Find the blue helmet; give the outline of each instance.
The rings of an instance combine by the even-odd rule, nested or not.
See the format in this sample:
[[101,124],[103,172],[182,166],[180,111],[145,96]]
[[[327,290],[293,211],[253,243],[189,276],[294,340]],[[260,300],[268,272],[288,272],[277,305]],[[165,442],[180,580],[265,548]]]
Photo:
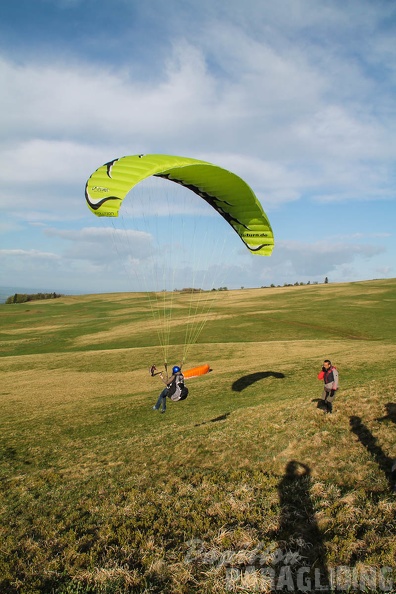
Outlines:
[[179,366],[174,366],[172,370],[172,373],[175,374],[180,372],[181,370]]

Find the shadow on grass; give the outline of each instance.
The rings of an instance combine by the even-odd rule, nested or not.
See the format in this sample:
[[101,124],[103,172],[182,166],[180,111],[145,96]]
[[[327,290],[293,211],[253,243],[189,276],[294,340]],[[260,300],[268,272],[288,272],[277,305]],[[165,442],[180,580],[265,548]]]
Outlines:
[[310,401],[313,403],[317,403],[317,408],[325,410],[326,408],[324,404],[324,400],[321,398],[315,398]]
[[388,456],[385,453],[378,444],[376,438],[358,416],[351,416],[350,421],[351,431],[356,435],[362,444],[367,450],[378,465],[381,470],[385,475],[392,490],[394,489],[394,484],[395,480],[393,468],[394,461]]
[[317,409],[321,410],[326,413],[329,413],[329,410],[326,404],[326,401],[322,398],[316,398],[311,400],[312,401],[310,402],[317,403]]
[[228,412],[224,414],[217,417],[201,423],[196,424],[193,426],[197,427],[208,424],[209,423],[213,423],[221,421],[228,419],[226,418],[232,413]]
[[[292,460],[287,464],[284,475],[278,486],[279,499],[281,508],[279,527],[277,534],[279,562],[284,564],[283,576],[287,579],[287,572],[294,584],[301,585],[305,582],[305,591],[313,591],[320,590],[329,584],[329,574],[326,561],[326,553],[322,534],[316,521],[314,507],[310,496],[311,482],[311,472],[309,466],[298,461]],[[310,584],[314,589],[307,590],[308,584]],[[278,566],[280,576],[282,568]]]
[[286,376],[282,373],[270,371],[264,372],[258,372],[243,376],[237,380],[232,384],[232,391],[240,392],[251,385],[259,381],[269,377],[274,377],[278,379],[282,379]]
[[17,455],[17,450],[13,447],[7,446],[3,448],[0,448],[0,460],[12,460],[16,459]]
[[384,417],[379,418],[375,420],[382,422],[383,421],[391,421],[396,424],[396,404],[394,403],[386,403],[385,408],[387,413]]

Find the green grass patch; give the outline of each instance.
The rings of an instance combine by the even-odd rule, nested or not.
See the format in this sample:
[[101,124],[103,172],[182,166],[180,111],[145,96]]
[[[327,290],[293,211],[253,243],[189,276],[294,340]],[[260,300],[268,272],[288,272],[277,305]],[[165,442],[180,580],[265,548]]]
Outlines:
[[[390,471],[395,452],[396,393],[395,354],[395,314],[396,280],[359,283],[221,292],[213,303],[204,331],[188,356],[186,367],[208,362],[214,371],[188,382],[190,393],[185,402],[169,403],[165,416],[151,410],[162,384],[148,373],[149,365],[162,362],[150,305],[144,295],[132,294],[65,297],[53,301],[1,306],[0,469],[0,594],[166,592],[182,593],[269,592],[271,585],[263,569],[272,569],[278,577],[285,566],[296,586],[299,568],[305,565],[328,579],[334,567],[347,566],[363,577],[365,568],[393,567],[396,554],[396,497],[392,490]],[[329,358],[339,367],[341,384],[332,415],[325,415],[316,407],[322,384],[315,378],[324,358]],[[189,301],[202,297],[176,294],[173,303],[170,356],[178,363]]]

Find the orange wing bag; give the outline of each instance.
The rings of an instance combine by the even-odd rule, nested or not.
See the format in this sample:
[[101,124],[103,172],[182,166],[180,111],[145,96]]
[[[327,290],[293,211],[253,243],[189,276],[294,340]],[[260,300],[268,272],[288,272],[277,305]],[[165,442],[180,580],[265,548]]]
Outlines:
[[205,364],[203,365],[199,366],[189,369],[181,371],[186,379],[200,376],[205,374],[209,372],[210,368],[209,364]]

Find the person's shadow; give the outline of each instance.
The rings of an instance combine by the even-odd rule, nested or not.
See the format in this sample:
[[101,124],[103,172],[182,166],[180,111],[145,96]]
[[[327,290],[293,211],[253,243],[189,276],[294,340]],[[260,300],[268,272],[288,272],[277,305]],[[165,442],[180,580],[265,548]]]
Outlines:
[[209,423],[213,423],[221,421],[225,421],[227,418],[231,413],[229,412],[226,413],[217,417],[194,425],[196,427],[198,427]]
[[396,404],[394,403],[386,403],[385,407],[387,414],[384,416],[377,419],[376,420],[381,422],[384,421],[391,421],[396,424]]
[[364,425],[360,417],[356,416],[350,416],[350,423],[351,431],[356,435],[362,444],[367,450],[378,465],[381,470],[385,475],[391,489],[394,489],[392,473],[392,466],[394,462],[389,456],[387,456],[377,442],[377,438],[373,435],[366,425]]
[[327,587],[329,583],[329,574],[326,562],[326,553],[322,534],[317,524],[313,504],[310,496],[311,480],[311,474],[309,466],[300,462],[293,460],[287,464],[284,475],[278,486],[281,513],[278,532],[277,533],[279,561],[283,563],[284,567],[283,575],[289,572],[294,584],[303,578],[298,576],[300,568],[305,568],[305,591],[307,591],[308,578],[313,589],[309,590],[313,592]]
[[322,410],[327,411],[326,405],[324,400],[321,398],[315,398],[310,401],[312,402],[316,402],[317,404],[317,408]]
[[232,384],[232,390],[238,392],[242,391],[251,385],[259,381],[269,377],[273,377],[279,379],[286,377],[283,373],[271,371],[266,371],[264,372],[257,372],[247,375],[243,376],[237,380]]

